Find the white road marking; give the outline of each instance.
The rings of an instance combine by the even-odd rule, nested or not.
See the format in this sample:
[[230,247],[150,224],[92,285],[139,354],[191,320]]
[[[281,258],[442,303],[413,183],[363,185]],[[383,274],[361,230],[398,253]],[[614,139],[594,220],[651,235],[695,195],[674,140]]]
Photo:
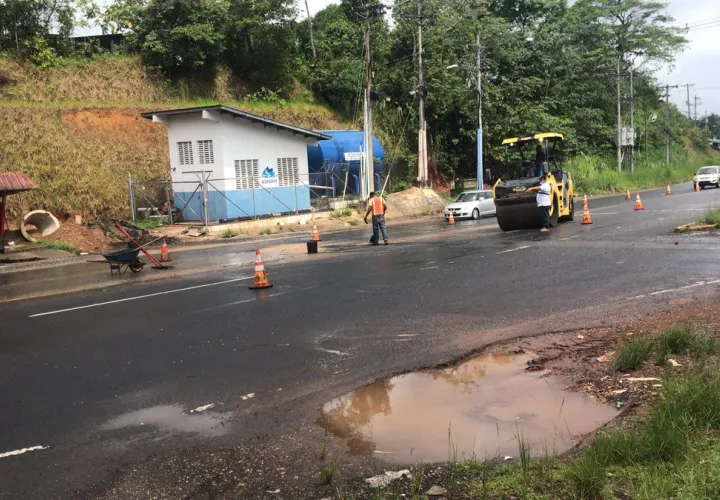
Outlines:
[[630,300],[634,300],[643,298],[648,297],[656,296],[698,287],[703,286],[711,285],[720,283],[720,280],[713,280],[711,281],[699,281],[695,283],[688,285],[671,289],[660,290],[646,294],[638,295],[630,298]]
[[502,251],[495,253],[498,255],[513,252],[525,249],[530,248],[530,246],[522,246],[520,247],[514,248]]
[[201,406],[190,411],[190,413],[199,413],[212,408],[215,406],[215,403],[211,403],[203,406]]
[[346,356],[349,354],[348,353],[336,350],[332,350],[323,348],[317,348],[321,351],[341,356]]
[[423,271],[432,269],[436,269],[440,267],[441,266],[429,266],[431,267],[421,268],[420,271]]
[[566,241],[572,239],[577,238],[581,235],[575,235],[573,236],[568,237],[564,238],[561,238],[560,241]]
[[48,446],[35,446],[12,451],[3,453],[0,453],[0,459],[23,454],[29,452],[48,449]]
[[241,396],[241,399],[245,401],[246,400],[253,398],[255,395],[255,393],[250,393],[244,396]]
[[244,277],[210,283],[160,292],[149,294],[110,301],[92,304],[59,310],[40,313],[28,316],[31,318],[62,313],[67,312],[118,303],[146,298],[163,295],[186,291],[225,284],[252,279],[252,277]]

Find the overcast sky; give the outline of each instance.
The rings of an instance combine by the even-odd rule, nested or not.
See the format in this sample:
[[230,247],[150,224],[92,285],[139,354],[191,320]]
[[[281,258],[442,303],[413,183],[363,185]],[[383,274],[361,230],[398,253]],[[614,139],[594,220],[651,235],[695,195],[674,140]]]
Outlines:
[[[689,44],[684,53],[678,55],[672,72],[667,68],[660,69],[657,73],[658,83],[673,85],[696,84],[690,89],[692,102],[697,94],[702,103],[698,105],[698,116],[708,113],[720,113],[720,25],[709,28],[691,30],[688,34]],[[669,10],[680,26],[691,26],[714,20],[720,20],[720,0],[669,0]],[[686,113],[687,92],[684,88],[671,91],[671,100]],[[307,0],[312,15],[331,3],[339,3],[339,0]],[[301,13],[301,17],[305,17],[305,3],[299,0],[298,5]]]

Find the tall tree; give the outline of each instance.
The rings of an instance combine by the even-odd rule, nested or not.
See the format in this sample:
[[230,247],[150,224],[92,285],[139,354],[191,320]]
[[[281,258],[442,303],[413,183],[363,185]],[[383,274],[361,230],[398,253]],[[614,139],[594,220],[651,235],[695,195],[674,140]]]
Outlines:
[[227,23],[227,3],[223,0],[153,0],[143,9],[138,30],[139,46],[144,60],[147,64],[160,67],[169,72],[197,70],[202,68],[213,69],[225,47],[225,37],[224,30]]

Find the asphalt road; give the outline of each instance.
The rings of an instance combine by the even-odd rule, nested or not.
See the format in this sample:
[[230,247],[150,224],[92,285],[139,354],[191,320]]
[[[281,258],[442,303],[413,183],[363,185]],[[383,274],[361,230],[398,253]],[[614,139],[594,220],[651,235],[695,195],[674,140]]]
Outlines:
[[[321,244],[326,253],[316,256],[301,255],[266,266],[274,288],[261,292],[247,290],[253,269],[228,268],[224,271],[0,305],[0,357],[3,375],[0,384],[0,498],[77,498],[99,481],[108,481],[118,467],[182,449],[216,450],[260,436],[279,435],[314,424],[322,403],[382,376],[445,362],[499,339],[599,322],[612,323],[690,294],[716,293],[720,277],[717,236],[675,236],[673,226],[697,219],[708,207],[720,202],[720,189],[693,193],[687,184],[668,197],[661,191],[643,193],[645,211],[634,212],[634,202],[617,197],[595,200],[590,204],[594,224],[566,223],[546,235],[534,231],[500,232],[492,218],[448,227],[440,220],[390,230],[391,246],[370,247],[364,232],[329,236]],[[180,414],[211,404],[196,420]],[[215,258],[235,252],[230,246],[215,250]],[[45,447],[10,455],[31,447]]]

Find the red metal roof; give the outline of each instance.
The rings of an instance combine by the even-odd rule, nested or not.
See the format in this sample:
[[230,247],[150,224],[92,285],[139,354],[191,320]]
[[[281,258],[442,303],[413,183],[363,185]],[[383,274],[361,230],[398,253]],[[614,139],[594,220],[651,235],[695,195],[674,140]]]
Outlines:
[[30,179],[21,173],[0,173],[0,192],[4,192],[8,194],[12,194],[35,189],[37,188]]

